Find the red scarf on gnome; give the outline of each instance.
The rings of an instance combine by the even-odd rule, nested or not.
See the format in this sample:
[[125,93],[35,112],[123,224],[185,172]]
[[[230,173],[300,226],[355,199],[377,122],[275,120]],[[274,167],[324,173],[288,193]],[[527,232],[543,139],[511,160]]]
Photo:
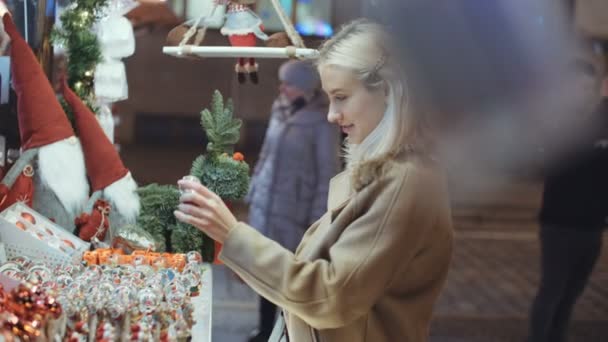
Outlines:
[[17,202],[23,203],[32,208],[34,189],[33,179],[34,171],[32,165],[26,165],[17,178],[10,190],[4,184],[0,184],[0,211],[2,211],[11,205]]
[[85,241],[90,241],[95,237],[101,241],[103,241],[109,228],[109,215],[111,208],[109,202],[102,200],[97,200],[95,203],[94,208],[91,214],[83,213],[77,218],[75,220],[76,230],[78,233],[79,238]]

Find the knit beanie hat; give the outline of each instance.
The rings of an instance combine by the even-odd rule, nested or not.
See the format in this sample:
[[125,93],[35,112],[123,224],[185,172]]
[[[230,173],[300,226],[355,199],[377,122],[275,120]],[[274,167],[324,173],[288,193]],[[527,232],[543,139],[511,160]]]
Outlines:
[[279,68],[279,77],[280,81],[292,86],[296,87],[306,93],[312,93],[320,87],[320,80],[318,72],[314,65],[312,63],[305,61],[292,60],[285,63]]

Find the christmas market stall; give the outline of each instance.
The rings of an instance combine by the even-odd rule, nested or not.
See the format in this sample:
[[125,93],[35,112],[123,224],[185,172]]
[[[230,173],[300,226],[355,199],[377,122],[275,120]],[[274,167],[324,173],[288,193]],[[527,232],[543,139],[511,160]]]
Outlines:
[[[0,336],[9,341],[211,341],[212,270],[221,246],[194,227],[176,221],[173,213],[183,192],[175,185],[148,184],[139,187],[114,146],[111,104],[129,96],[123,59],[135,53],[135,42],[131,22],[124,16],[139,4],[131,0],[72,0],[61,11],[57,23],[40,12],[55,14],[55,2],[38,1],[37,8],[27,1],[0,1],[1,30],[0,39],[1,47],[9,59],[17,127],[11,133],[20,138],[11,161],[2,160],[0,178]],[[215,192],[228,204],[243,198],[249,186],[249,168],[242,154],[233,150],[240,137],[241,121],[233,117],[233,105],[216,90],[209,107],[201,112],[201,128],[208,137],[208,144],[201,147],[202,154],[194,160],[187,178],[200,182]],[[41,19],[48,31],[39,37],[67,55],[66,69],[53,84],[41,58],[28,39],[28,21]]]

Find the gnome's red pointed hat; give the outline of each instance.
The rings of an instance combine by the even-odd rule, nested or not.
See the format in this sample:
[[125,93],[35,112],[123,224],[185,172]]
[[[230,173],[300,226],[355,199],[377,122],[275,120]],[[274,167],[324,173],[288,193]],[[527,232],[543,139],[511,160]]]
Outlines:
[[23,150],[44,146],[74,136],[74,132],[60,104],[57,99],[50,83],[29,46],[21,36],[9,13],[5,13],[2,19],[5,31],[11,37],[11,71],[13,75],[13,86],[18,97],[18,119],[21,141],[21,146]]
[[123,163],[115,148],[102,129],[96,117],[91,111],[69,87],[64,79],[62,86],[64,98],[73,109],[76,126],[84,154],[87,172],[93,192],[103,189],[126,176],[129,172]]

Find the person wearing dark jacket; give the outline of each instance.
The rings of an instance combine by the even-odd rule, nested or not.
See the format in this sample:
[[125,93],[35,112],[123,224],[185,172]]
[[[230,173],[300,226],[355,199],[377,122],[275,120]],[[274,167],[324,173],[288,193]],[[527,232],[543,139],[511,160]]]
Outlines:
[[[580,115],[575,118],[580,123],[568,125],[569,135],[580,134],[567,153],[547,168],[540,215],[541,269],[541,277],[539,289],[532,306],[530,321],[529,342],[566,342],[568,325],[575,304],[585,288],[601,250],[603,230],[607,223],[608,211],[608,124],[608,98],[604,97],[597,110],[593,111],[593,115]],[[576,69],[588,83],[578,84],[583,87],[589,86],[597,92],[597,72],[590,63],[578,62]]]

